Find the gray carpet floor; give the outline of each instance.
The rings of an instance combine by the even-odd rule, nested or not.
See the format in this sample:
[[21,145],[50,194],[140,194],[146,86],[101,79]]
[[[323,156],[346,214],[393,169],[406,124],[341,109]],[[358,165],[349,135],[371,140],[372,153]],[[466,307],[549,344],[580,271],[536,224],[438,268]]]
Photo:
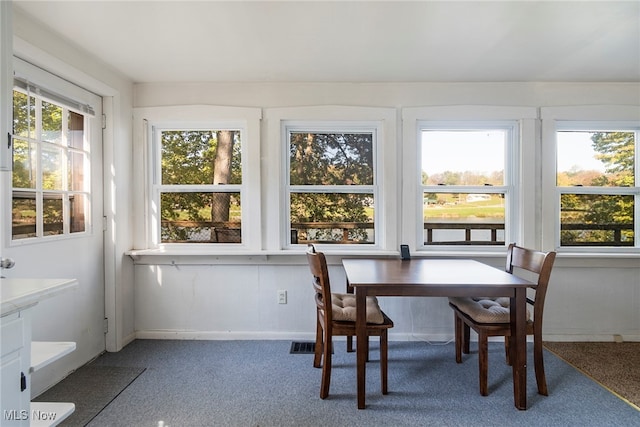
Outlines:
[[512,426],[640,426],[640,412],[551,353],[544,351],[550,396],[546,397],[537,394],[531,359],[528,371],[528,411],[519,411],[513,406],[511,370],[504,362],[503,345],[490,343],[489,396],[483,397],[478,394],[477,354],[466,355],[462,364],[455,364],[453,344],[437,345],[421,342],[391,342],[389,349],[389,395],[383,396],[380,392],[377,344],[371,345],[371,359],[367,371],[367,410],[357,410],[355,390],[355,353],[346,353],[344,342],[336,342],[330,396],[325,401],[319,398],[320,370],[312,367],[312,354],[290,354],[291,341],[200,341],[136,340],[118,353],[106,353],[91,364],[96,366],[145,367],[144,371],[90,422],[88,426],[188,426]]

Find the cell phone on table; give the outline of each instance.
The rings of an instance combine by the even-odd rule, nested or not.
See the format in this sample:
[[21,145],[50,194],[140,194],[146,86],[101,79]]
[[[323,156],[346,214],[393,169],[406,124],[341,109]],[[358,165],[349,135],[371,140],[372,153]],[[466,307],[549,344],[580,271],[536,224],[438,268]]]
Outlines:
[[409,246],[405,244],[401,244],[400,247],[401,260],[408,260],[411,258],[410,253]]

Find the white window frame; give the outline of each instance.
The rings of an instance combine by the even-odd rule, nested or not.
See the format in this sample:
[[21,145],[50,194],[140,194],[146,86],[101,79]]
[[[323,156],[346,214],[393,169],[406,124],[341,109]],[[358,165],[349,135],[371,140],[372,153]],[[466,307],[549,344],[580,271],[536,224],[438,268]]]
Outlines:
[[269,146],[265,150],[264,164],[267,170],[266,194],[278,194],[278,197],[266,197],[264,201],[266,207],[267,225],[264,238],[268,250],[280,252],[307,250],[301,244],[290,244],[289,187],[289,152],[288,129],[322,130],[332,132],[362,130],[375,130],[374,141],[374,151],[375,243],[371,244],[334,244],[318,245],[321,250],[344,253],[367,252],[383,252],[398,253],[398,222],[399,190],[394,190],[399,184],[396,177],[397,159],[396,110],[388,108],[333,106],[313,106],[296,108],[274,108],[265,110],[265,117],[267,124],[267,142]]
[[[41,101],[49,102],[63,108],[63,111],[72,111],[82,115],[84,119],[84,138],[82,150],[73,149],[65,145],[59,145],[63,152],[63,186],[62,190],[47,191],[42,189],[42,168],[40,154],[43,143],[40,139],[41,109],[36,109],[36,139],[31,141],[37,141],[38,151],[36,158],[38,176],[35,189],[25,189],[35,193],[37,210],[36,227],[37,236],[20,239],[13,239],[11,222],[12,214],[12,177],[7,178],[5,192],[10,202],[5,204],[5,218],[9,219],[5,225],[5,233],[9,247],[58,240],[80,238],[93,234],[96,230],[92,220],[94,204],[91,188],[98,184],[92,171],[91,138],[99,124],[94,109],[101,109],[101,101],[100,97],[27,62],[19,58],[13,57],[14,78],[19,81],[19,85],[13,84],[11,88],[38,98],[37,105],[41,107]],[[63,233],[54,235],[43,235],[43,195],[49,192],[62,195],[63,204]],[[70,152],[80,152],[85,155],[83,190],[69,190],[67,184],[67,157]],[[69,232],[69,194],[80,194],[85,197],[86,205],[84,211],[85,230],[78,232]],[[68,126],[67,116],[63,114],[62,123],[63,139]],[[13,89],[9,100],[13,101]],[[23,89],[26,84],[28,90]]]
[[[285,155],[286,171],[283,177],[285,183],[284,192],[284,198],[287,202],[284,207],[285,217],[285,223],[283,227],[285,234],[283,238],[287,249],[297,247],[301,244],[291,244],[290,234],[285,233],[287,229],[291,230],[291,208],[290,200],[291,194],[300,192],[309,193],[370,194],[374,197],[374,242],[371,246],[376,247],[378,240],[381,238],[378,227],[377,213],[380,208],[379,199],[380,193],[378,183],[378,141],[382,132],[381,122],[348,122],[282,121],[285,148],[284,146],[283,152],[290,153],[290,136],[292,132],[317,133],[331,133],[335,134],[346,133],[370,133],[372,137],[373,167],[373,183],[369,185],[290,185],[290,155]],[[346,244],[327,244],[327,247],[342,247]],[[369,246],[369,244],[362,244],[362,246]],[[316,246],[325,246],[321,244]]]
[[[404,171],[403,214],[403,240],[407,242],[419,252],[444,254],[479,253],[486,255],[501,254],[505,252],[507,244],[514,242],[531,247],[537,246],[536,203],[539,197],[536,191],[536,168],[540,155],[537,145],[537,109],[529,107],[491,106],[460,106],[413,107],[403,109],[403,130],[404,136],[403,155],[405,167]],[[423,187],[421,183],[421,134],[423,129],[441,129],[454,130],[486,128],[511,128],[513,142],[505,148],[505,187],[492,189],[478,188],[482,192],[508,192],[509,199],[505,207],[505,245],[425,245],[423,239]],[[473,192],[475,187],[469,186],[446,187],[446,192]],[[524,193],[531,196],[523,197]]]
[[578,246],[560,246],[560,195],[565,187],[558,187],[556,182],[557,166],[557,131],[564,130],[615,130],[633,128],[640,129],[640,106],[629,106],[603,105],[601,106],[548,107],[541,108],[542,128],[542,146],[544,154],[542,168],[543,205],[542,218],[543,227],[542,244],[544,249],[567,253],[612,253],[616,254],[637,253],[640,246],[640,181],[640,145],[636,140],[635,163],[635,187],[624,188],[614,187],[581,188],[579,194],[626,194],[635,196],[634,219],[635,247],[600,247]]
[[[260,225],[261,221],[260,194],[260,128],[261,110],[254,108],[207,106],[172,106],[168,107],[134,108],[134,163],[145,166],[134,170],[134,182],[140,183],[134,190],[134,216],[140,231],[135,234],[135,246],[140,249],[169,250],[177,252],[190,253],[217,250],[227,252],[260,251]],[[242,243],[160,243],[160,235],[159,200],[162,189],[166,187],[159,183],[161,155],[158,135],[162,130],[176,130],[178,129],[201,130],[217,130],[232,129],[241,131],[242,180],[241,184],[220,186],[211,185],[195,186],[190,185],[182,186],[176,185],[168,186],[174,189],[183,189],[187,191],[240,192],[241,204],[241,223]]]
[[[513,216],[516,211],[517,199],[515,188],[517,181],[517,163],[519,127],[517,121],[484,121],[480,122],[470,121],[457,122],[451,121],[418,121],[418,132],[439,130],[444,131],[481,130],[505,130],[506,138],[504,149],[504,183],[500,186],[463,186],[459,185],[449,186],[429,186],[418,184],[419,199],[422,199],[425,191],[428,187],[428,192],[439,193],[480,193],[503,194],[505,202],[505,219],[504,232],[505,246],[515,240],[511,225],[517,223]],[[438,245],[438,242],[428,245],[424,244],[422,237],[425,233],[419,231],[417,250],[428,250],[434,247],[442,249],[453,245]],[[418,158],[422,159],[421,141],[418,141]],[[423,214],[421,205],[417,214],[421,218]],[[473,245],[483,247],[496,245]],[[420,174],[417,181],[421,181]]]

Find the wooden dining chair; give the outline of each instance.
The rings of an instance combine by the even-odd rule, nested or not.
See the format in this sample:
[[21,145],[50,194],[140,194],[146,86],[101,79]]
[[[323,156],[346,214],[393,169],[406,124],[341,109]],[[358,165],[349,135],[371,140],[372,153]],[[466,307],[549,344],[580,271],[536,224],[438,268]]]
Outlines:
[[[484,396],[488,395],[488,336],[504,336],[507,363],[511,365],[510,324],[510,298],[487,298],[449,297],[449,306],[454,310],[456,363],[462,363],[462,353],[469,354],[469,348],[470,328],[478,333],[479,377],[480,394]],[[536,251],[510,244],[507,252],[506,271],[511,274],[519,269],[526,270],[537,276],[537,286],[533,287],[533,294],[529,293],[527,297],[527,304],[533,307],[533,318],[530,311],[527,307],[527,335],[533,335],[534,341],[534,365],[538,390],[539,394],[548,395],[543,359],[542,334],[543,309],[548,285],[556,253]]]
[[[324,400],[329,394],[332,358],[332,337],[337,336],[343,336],[352,337],[356,335],[355,321],[356,317],[356,300],[353,294],[332,293],[325,255],[317,251],[313,245],[309,245],[307,252],[308,263],[313,277],[312,283],[315,292],[316,312],[317,310],[315,351],[313,365],[317,368],[322,367],[322,375],[320,397]],[[382,394],[387,394],[388,337],[388,330],[394,326],[392,320],[381,310],[375,297],[367,297],[366,306],[366,336],[380,336],[380,363],[381,385]],[[368,342],[363,344],[368,346]]]

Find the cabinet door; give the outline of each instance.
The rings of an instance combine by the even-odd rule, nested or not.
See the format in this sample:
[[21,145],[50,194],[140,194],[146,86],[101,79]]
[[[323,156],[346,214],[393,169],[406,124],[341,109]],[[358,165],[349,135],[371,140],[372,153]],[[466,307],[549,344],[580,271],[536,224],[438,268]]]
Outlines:
[[2,378],[2,405],[2,411],[0,423],[3,427],[29,425],[29,402],[27,389],[21,391],[22,387],[26,387],[27,379],[22,377],[24,374],[21,368],[21,363],[20,350],[2,358],[2,363],[0,367],[0,378]]
[[25,348],[25,323],[19,312],[2,318],[0,330],[1,339],[0,356],[0,372],[2,397],[1,401],[0,426],[16,426],[29,425],[30,394],[28,372],[28,352]]

